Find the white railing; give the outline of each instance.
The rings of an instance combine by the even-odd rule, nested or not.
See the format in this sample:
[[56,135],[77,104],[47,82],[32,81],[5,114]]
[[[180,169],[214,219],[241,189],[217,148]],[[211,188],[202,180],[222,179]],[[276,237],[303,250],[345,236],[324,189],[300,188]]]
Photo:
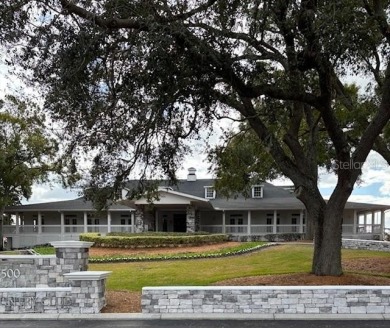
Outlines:
[[226,233],[229,234],[248,234],[248,226],[246,225],[226,225],[225,228]]
[[43,225],[42,228],[42,233],[49,233],[54,234],[52,233],[59,234],[61,233],[61,226],[55,225]]
[[[250,225],[250,234],[253,235],[279,234],[286,233],[300,233],[300,225]],[[243,234],[248,235],[249,233],[248,225],[201,225],[199,230],[211,233],[223,233],[223,231],[228,234],[239,235]],[[379,234],[382,232],[381,225],[355,225],[356,232],[353,224],[343,224],[342,229],[343,234],[348,236],[359,235]],[[63,225],[63,230],[64,234],[77,234],[84,233],[85,225]],[[20,225],[18,228],[20,235],[35,234],[39,234],[39,227],[36,225]],[[42,234],[61,234],[61,225],[42,225],[41,230]],[[108,232],[108,225],[87,225],[87,232],[95,232],[105,234]],[[134,228],[130,225],[111,225],[110,230],[113,232],[134,232]],[[17,234],[17,227],[14,225],[3,225],[3,234],[11,236]],[[302,226],[302,232],[306,232],[306,227]]]
[[92,233],[97,233],[106,234],[108,231],[108,226],[106,225],[88,225],[87,228],[87,232]]
[[272,234],[273,232],[273,226],[271,225],[252,225],[251,228],[251,234],[254,235],[261,235]]
[[112,225],[111,227],[111,231],[114,232],[129,232],[129,233],[133,232],[132,226],[118,225]]

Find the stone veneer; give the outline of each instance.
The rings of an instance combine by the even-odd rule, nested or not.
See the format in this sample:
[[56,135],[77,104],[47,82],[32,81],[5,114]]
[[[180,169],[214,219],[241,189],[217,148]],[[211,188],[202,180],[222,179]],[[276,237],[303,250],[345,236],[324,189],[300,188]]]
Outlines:
[[254,286],[238,287],[231,286],[227,287],[146,287],[142,289],[142,313],[245,313],[268,314],[390,314],[390,286],[285,286]]
[[105,282],[110,272],[102,271],[86,271],[88,267],[89,248],[93,243],[74,241],[63,241],[51,243],[56,249],[56,255],[51,256],[29,255],[0,255],[0,313],[98,313],[105,306]]
[[367,240],[355,239],[342,239],[342,247],[348,249],[359,249],[364,250],[381,251],[390,252],[390,242],[384,241]]

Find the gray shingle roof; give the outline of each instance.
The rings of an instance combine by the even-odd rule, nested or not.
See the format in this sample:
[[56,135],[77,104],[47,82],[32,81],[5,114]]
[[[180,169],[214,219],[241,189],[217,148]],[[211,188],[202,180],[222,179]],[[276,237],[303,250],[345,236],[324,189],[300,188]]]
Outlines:
[[[216,193],[216,198],[208,200],[215,210],[297,210],[305,208],[302,202],[297,199],[294,194],[282,187],[278,187],[268,183],[263,183],[263,198],[246,198],[242,195],[239,195],[235,198],[227,198]],[[72,200],[33,204],[7,207],[5,211],[9,213],[15,212],[38,211],[95,211],[94,207],[91,201],[86,201],[84,197]],[[204,186],[213,186],[214,179],[199,179],[195,181],[179,180],[177,185],[170,187],[175,191],[197,197],[204,198],[205,194]],[[352,202],[348,202],[345,208],[355,210],[386,210],[390,208],[390,205],[382,205]],[[113,204],[108,208],[112,211],[130,211],[135,209],[131,207],[119,204]],[[137,181],[132,181],[127,184],[127,188],[136,187]],[[161,182],[161,186],[168,186],[167,182]]]

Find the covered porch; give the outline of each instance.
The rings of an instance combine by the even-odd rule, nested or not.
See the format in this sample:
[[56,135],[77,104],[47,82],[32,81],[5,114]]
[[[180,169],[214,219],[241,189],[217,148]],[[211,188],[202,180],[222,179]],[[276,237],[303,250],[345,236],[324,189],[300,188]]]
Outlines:
[[[307,213],[305,209],[295,210],[275,210],[225,210],[204,212],[200,213],[200,230],[212,233],[225,233],[237,236],[263,236],[272,234],[276,235],[281,234],[303,234],[307,232]],[[352,205],[344,210],[342,229],[342,238],[383,240],[385,231],[385,215],[387,208],[354,209]]]
[[78,240],[81,233],[94,232],[104,234],[111,232],[135,232],[135,209],[123,205],[115,204],[109,207],[107,211],[101,212],[97,212],[94,208],[92,203],[81,198],[76,200],[26,205],[11,207],[7,208],[6,212],[12,220],[12,224],[7,225],[3,225],[3,234],[5,243],[4,248],[19,248],[30,247],[34,245],[46,244],[53,241],[66,240]]

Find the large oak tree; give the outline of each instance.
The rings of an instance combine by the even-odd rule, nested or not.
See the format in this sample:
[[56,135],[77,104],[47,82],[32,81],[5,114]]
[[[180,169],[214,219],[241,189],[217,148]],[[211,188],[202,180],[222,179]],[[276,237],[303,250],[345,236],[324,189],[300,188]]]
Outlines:
[[[58,119],[65,121],[64,143],[76,157],[80,149],[94,150],[96,154],[91,172],[91,184],[98,187],[107,186],[118,187],[140,162],[145,168],[143,176],[156,167],[172,180],[182,154],[186,151],[184,140],[196,137],[220,117],[240,114],[248,123],[282,173],[294,182],[297,197],[304,203],[315,228],[315,248],[312,271],[319,275],[341,275],[341,229],[343,208],[361,172],[361,167],[372,148],[378,150],[386,159],[390,159],[385,129],[390,118],[389,1],[371,0],[289,0],[212,0],[188,1],[62,0],[4,0],[0,5],[0,42],[7,47],[9,64],[22,68],[31,82],[41,86],[48,110]],[[338,182],[328,202],[323,199],[318,188],[318,163],[335,162]],[[364,94],[369,105],[362,108],[345,87],[345,78],[351,75],[371,81],[371,89]],[[346,125],[345,116],[357,118]]]
[[53,165],[58,150],[56,141],[46,133],[45,122],[44,116],[40,114],[36,105],[18,99],[12,96],[7,96],[0,100],[0,251],[3,247],[3,229],[4,211],[7,206],[15,205],[19,205],[23,198],[28,199],[32,193],[32,186],[36,183],[47,181],[49,172],[56,172],[58,165]]

